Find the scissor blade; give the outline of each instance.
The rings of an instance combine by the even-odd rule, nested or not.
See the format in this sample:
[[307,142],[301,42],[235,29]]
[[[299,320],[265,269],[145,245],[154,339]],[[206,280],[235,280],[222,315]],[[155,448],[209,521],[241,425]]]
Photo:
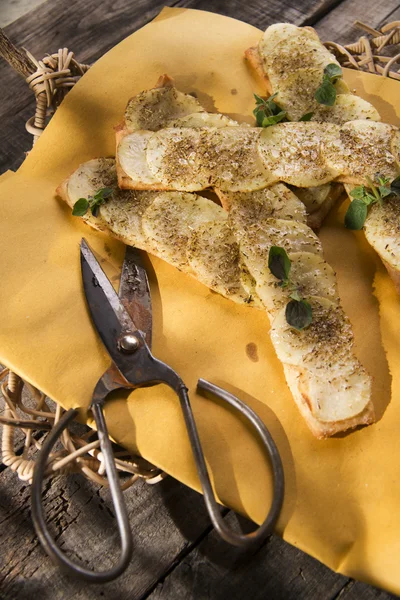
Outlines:
[[151,348],[152,336],[152,310],[150,289],[146,271],[141,256],[140,251],[133,247],[127,246],[122,271],[119,292],[119,297],[138,329],[144,333],[147,345]]
[[119,367],[123,358],[121,353],[118,348],[118,341],[124,333],[137,331],[137,327],[131,318],[104,272],[84,239],[81,240],[81,262],[83,285],[88,305],[93,322],[108,352],[115,363]]

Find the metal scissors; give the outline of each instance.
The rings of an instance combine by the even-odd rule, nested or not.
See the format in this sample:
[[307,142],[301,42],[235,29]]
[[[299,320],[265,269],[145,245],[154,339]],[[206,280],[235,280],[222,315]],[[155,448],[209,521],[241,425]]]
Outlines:
[[279,452],[268,430],[256,413],[234,395],[202,379],[198,381],[198,390],[212,393],[238,410],[253,426],[270,458],[274,485],[274,495],[268,515],[260,527],[249,534],[238,533],[228,528],[221,515],[211,484],[188,394],[188,390],[180,377],[171,367],[157,359],[151,354],[152,322],[151,298],[147,275],[138,250],[127,246],[118,295],[86,242],[82,238],[80,249],[83,286],[91,318],[112,360],[112,364],[95,386],[91,403],[89,408],[94,416],[104,460],[121,541],[121,552],[118,563],[108,571],[95,572],[75,563],[62,552],[53,539],[46,525],[41,495],[46,466],[52,448],[66,427],[79,414],[77,409],[68,410],[47,437],[36,463],[32,485],[32,518],[37,535],[48,555],[63,569],[90,582],[106,582],[116,578],[125,570],[132,556],[132,538],[125,504],[123,498],[103,411],[104,405],[110,392],[117,389],[131,389],[163,383],[173,389],[179,398],[208,513],[217,532],[228,543],[246,548],[258,543],[272,531],[282,506],[284,491],[284,475]]

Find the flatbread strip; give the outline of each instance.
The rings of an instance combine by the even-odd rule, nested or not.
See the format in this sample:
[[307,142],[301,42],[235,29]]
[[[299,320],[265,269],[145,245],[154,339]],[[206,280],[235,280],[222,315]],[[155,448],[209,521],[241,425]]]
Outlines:
[[[281,184],[254,193],[221,195],[229,213],[211,201],[193,194],[174,192],[121,191],[116,186],[115,165],[113,159],[96,159],[82,165],[58,188],[58,193],[72,207],[80,197],[88,197],[104,186],[114,187],[114,193],[100,208],[98,216],[84,215],[84,220],[93,227],[105,231],[127,243],[141,248],[160,257],[195,277],[201,282],[236,302],[265,308],[271,322],[271,338],[284,367],[286,378],[301,412],[314,435],[322,438],[358,425],[374,422],[374,413],[370,398],[370,379],[352,353],[352,339],[351,328],[339,304],[334,273],[324,260],[319,240],[305,224],[306,216],[304,206],[290,190]],[[289,294],[282,289],[266,267],[266,255],[270,246],[275,244],[285,247],[292,261],[293,281],[311,301],[315,315],[312,326],[302,332],[293,333],[282,316]]]
[[[267,28],[259,44],[246,50],[245,56],[250,66],[260,79],[268,95],[278,93],[276,100],[288,113],[290,119],[297,120],[305,114],[313,112],[312,120],[342,124],[350,120],[367,118],[374,120],[380,120],[379,114],[371,104],[350,93],[342,79],[336,85],[338,97],[334,107],[326,107],[317,104],[313,96],[322,79],[324,67],[330,63],[338,64],[334,56],[328,52],[319,39],[315,30],[310,27],[301,28],[285,23],[279,23]],[[325,185],[317,197],[322,203],[309,220],[310,226],[317,231],[321,225],[323,220],[342,192],[338,186],[332,186],[327,190]],[[310,203],[315,202],[315,193],[303,191],[300,198]]]
[[[311,28],[300,28],[287,24],[276,24],[266,30],[258,46],[248,49],[244,54],[253,69],[263,80],[269,93],[278,92],[277,102],[294,118],[311,110],[315,111],[312,119],[336,123],[340,123],[354,118],[380,121],[380,115],[371,104],[360,98],[349,93],[343,86],[343,81],[338,91],[337,101],[333,107],[321,107],[316,105],[313,95],[322,77],[324,67],[330,62],[338,63],[321,43],[315,31]],[[400,229],[399,225],[400,211],[398,198],[388,198],[382,205],[375,205],[370,209],[364,228],[367,240],[380,256],[392,279],[398,293],[400,293]],[[310,225],[321,225],[323,211],[310,216]],[[398,157],[399,146],[398,141],[393,143],[394,152]],[[351,186],[346,185],[346,192],[351,192]],[[371,172],[371,178],[375,175],[376,171]]]
[[367,183],[369,177],[378,172],[392,180],[399,175],[400,134],[398,128],[382,123],[365,120],[355,120],[341,125],[312,122],[284,122],[264,129],[247,127],[170,127],[154,132],[137,131],[120,140],[117,150],[119,164],[125,161],[124,174],[131,177],[136,189],[147,189],[149,180],[161,190],[196,191],[214,187],[227,191],[243,192],[261,189],[278,181],[300,187],[314,187],[334,181],[358,185]]
[[319,104],[314,96],[323,79],[324,69],[329,64],[340,66],[334,55],[329,52],[321,42],[315,30],[310,27],[299,27],[286,23],[278,23],[267,28],[258,45],[245,51],[245,57],[252,68],[262,80],[268,93],[277,93],[275,100],[286,113],[291,121],[298,121],[303,115],[311,113],[313,121],[341,124],[358,119],[381,120],[378,111],[367,101],[351,93],[343,80],[339,78],[335,84],[337,96],[334,106],[327,106]]

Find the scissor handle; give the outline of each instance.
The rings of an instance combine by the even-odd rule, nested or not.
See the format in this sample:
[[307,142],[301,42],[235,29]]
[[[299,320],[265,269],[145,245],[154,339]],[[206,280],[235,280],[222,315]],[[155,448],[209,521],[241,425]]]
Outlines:
[[203,490],[206,507],[215,529],[224,540],[235,546],[247,548],[259,542],[272,532],[282,507],[284,495],[284,475],[282,463],[278,450],[267,428],[255,412],[237,397],[225,390],[203,379],[198,379],[198,389],[210,392],[225,401],[244,415],[257,432],[259,437],[271,460],[273,476],[274,492],[272,503],[269,511],[263,523],[254,531],[248,534],[242,534],[232,531],[226,524],[220,512],[211,484],[189,398],[187,388],[182,384],[176,391],[179,397],[201,485]]
[[49,434],[40,452],[35,466],[32,483],[31,499],[32,505],[32,520],[38,537],[47,554],[65,571],[93,583],[102,583],[110,581],[119,576],[126,568],[131,558],[132,552],[132,537],[126,509],[113,456],[111,444],[108,434],[101,403],[96,403],[91,407],[95,420],[109,484],[121,541],[121,554],[118,562],[111,570],[99,572],[86,569],[66,556],[57,545],[50,533],[45,520],[42,498],[42,486],[45,475],[48,458],[54,445],[68,425],[78,415],[78,410],[72,409],[67,411]]

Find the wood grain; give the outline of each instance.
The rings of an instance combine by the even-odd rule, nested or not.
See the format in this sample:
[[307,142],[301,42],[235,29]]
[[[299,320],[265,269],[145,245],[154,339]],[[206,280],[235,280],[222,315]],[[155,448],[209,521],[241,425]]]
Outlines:
[[[220,540],[213,530],[191,554],[187,556],[165,580],[159,583],[149,598],[153,600],[190,600],[191,598],[213,600],[241,600],[247,598],[254,600],[265,600],[282,599],[287,600],[332,598],[339,594],[342,588],[348,583],[350,579],[335,574],[325,566],[274,536],[253,556],[248,556],[234,548],[226,548],[223,555],[220,550]],[[231,513],[225,518],[231,527],[235,525],[236,518]]]
[[[178,562],[185,556],[210,527],[202,497],[170,478],[153,487],[140,481],[124,495],[132,528],[134,543],[134,557],[126,572],[116,581],[108,584],[92,586],[64,575],[51,563],[38,542],[30,518],[30,489],[8,469],[0,475],[0,538],[2,542],[2,551],[0,555],[0,598],[15,599],[32,598],[34,593],[38,593],[43,600],[48,599],[80,598],[90,600],[104,597],[137,599],[146,597],[148,591]],[[80,476],[69,476],[46,481],[44,492],[44,504],[49,524],[60,546],[72,556],[79,557],[88,568],[104,569],[111,567],[119,549],[116,525],[108,490],[95,486]]]
[[365,32],[353,25],[355,20],[361,21],[375,28],[387,22],[396,19],[392,16],[394,11],[400,7],[400,0],[375,0],[371,1],[361,0],[344,0],[339,6],[330,12],[314,26],[323,41],[334,41],[344,45],[355,41]]

